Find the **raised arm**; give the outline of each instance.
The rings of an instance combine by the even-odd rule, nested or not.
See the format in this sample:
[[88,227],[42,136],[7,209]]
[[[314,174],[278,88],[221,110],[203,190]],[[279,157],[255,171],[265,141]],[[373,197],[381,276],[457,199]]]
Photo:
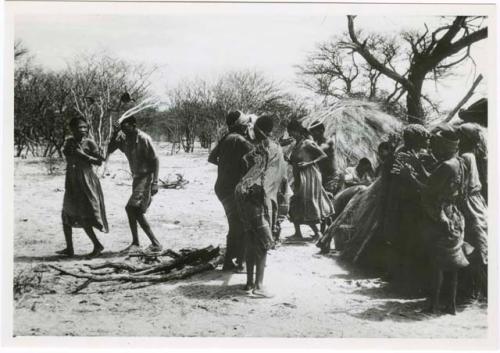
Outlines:
[[119,143],[118,139],[120,130],[119,124],[115,123],[112,128],[112,132],[111,134],[109,143],[107,148],[106,159],[115,151],[119,148]]

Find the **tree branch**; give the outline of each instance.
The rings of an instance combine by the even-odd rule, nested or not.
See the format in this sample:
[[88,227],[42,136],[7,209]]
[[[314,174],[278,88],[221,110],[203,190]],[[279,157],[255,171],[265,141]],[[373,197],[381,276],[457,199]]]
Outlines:
[[370,65],[381,72],[386,76],[398,82],[402,85],[406,87],[411,87],[411,83],[405,78],[396,72],[392,70],[383,64],[374,57],[366,47],[366,42],[363,44],[360,43],[356,35],[354,27],[354,16],[347,16],[348,20],[348,26],[349,36],[353,44],[352,49],[359,53],[367,62]]
[[483,76],[480,74],[476,79],[471,87],[467,93],[464,97],[457,105],[448,115],[444,121],[445,122],[449,122],[455,115],[459,110],[470,98],[473,95],[474,91],[482,80]]

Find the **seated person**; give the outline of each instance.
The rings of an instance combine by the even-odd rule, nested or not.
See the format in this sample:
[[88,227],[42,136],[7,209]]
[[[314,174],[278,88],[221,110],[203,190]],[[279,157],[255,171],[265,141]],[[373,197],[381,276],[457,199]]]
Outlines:
[[374,173],[372,165],[368,158],[362,158],[358,163],[357,167],[347,167],[344,176],[344,183],[345,187],[348,187],[356,185],[368,185],[372,182],[374,177]]

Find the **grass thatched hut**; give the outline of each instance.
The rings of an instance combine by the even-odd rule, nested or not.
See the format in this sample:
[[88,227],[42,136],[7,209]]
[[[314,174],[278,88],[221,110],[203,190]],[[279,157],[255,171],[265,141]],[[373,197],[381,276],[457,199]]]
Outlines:
[[401,132],[403,125],[402,121],[398,118],[384,112],[377,103],[359,100],[344,100],[328,107],[319,109],[311,113],[302,120],[304,126],[309,127],[315,122],[320,120],[325,126],[325,136],[329,138],[333,138],[336,155],[336,164],[337,170],[341,171],[349,166],[356,165],[359,160],[364,157],[368,158],[373,164],[377,162],[376,154],[379,143],[385,140],[392,134]]

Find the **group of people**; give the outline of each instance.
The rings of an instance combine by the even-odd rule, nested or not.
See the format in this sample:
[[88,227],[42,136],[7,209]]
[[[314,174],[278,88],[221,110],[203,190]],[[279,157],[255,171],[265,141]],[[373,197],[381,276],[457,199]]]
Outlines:
[[[353,226],[380,235],[372,238],[391,250],[384,260],[387,276],[421,279],[429,285],[430,311],[438,311],[444,277],[449,277],[447,291],[447,311],[455,314],[457,286],[460,279],[473,295],[486,294],[487,254],[487,205],[486,146],[483,133],[475,123],[456,126],[440,126],[431,131],[420,125],[405,126],[400,146],[393,141],[382,142],[378,147],[378,166],[374,169],[368,158],[361,158],[357,165],[340,172],[336,168],[334,142],[324,136],[325,128],[321,122],[314,122],[308,129],[295,119],[287,125],[289,139],[276,142],[272,137],[275,121],[272,115],[263,115],[256,119],[239,111],[231,111],[226,117],[228,131],[209,154],[208,162],[217,165],[216,195],[222,204],[229,225],[223,271],[247,272],[245,291],[257,296],[271,297],[263,285],[267,253],[279,240],[282,221],[287,218],[294,224],[295,232],[290,238],[303,239],[301,225],[309,225],[322,251],[329,250],[332,239],[336,239],[336,247],[341,250],[336,223],[342,222],[344,213],[356,211],[357,205],[364,203],[365,196],[377,188],[376,207],[370,207],[374,226],[360,226],[364,219]],[[100,152],[94,141],[88,137],[88,124],[83,118],[75,118],[69,123],[73,135],[67,139],[63,150],[67,160],[66,184],[62,214],[66,248],[58,253],[73,257],[72,227],[82,227],[94,245],[91,257],[99,255],[104,250],[93,229],[109,232],[101,186],[92,166],[102,164],[115,150],[120,149],[127,157],[133,178],[132,193],[126,207],[133,242],[123,252],[139,251],[138,224],[152,242],[147,251],[156,252],[162,248],[145,217],[145,213],[158,189],[159,161],[150,137],[138,129],[133,115],[118,124],[114,125],[105,158]],[[361,248],[356,249],[356,257],[360,256],[368,241],[363,240]],[[359,243],[359,239],[346,239],[346,245]],[[292,172],[288,178],[289,165]]]
[[[477,124],[466,123],[457,126],[441,125],[429,131],[423,125],[406,125],[402,135],[402,144],[383,142],[378,147],[379,163],[373,181],[359,187],[350,187],[337,194],[334,199],[341,200],[343,194],[350,192],[342,206],[344,211],[339,214],[326,235],[317,244],[324,252],[329,250],[332,239],[346,259],[373,267],[381,264],[388,279],[400,281],[414,287],[416,285],[429,295],[429,311],[438,312],[443,282],[448,284],[444,292],[447,298],[445,311],[452,314],[456,312],[457,287],[461,289],[464,298],[487,297],[487,178],[486,142],[483,129]],[[340,230],[342,224],[348,224],[352,235],[345,240]]]
[[74,117],[69,124],[72,135],[66,139],[63,150],[67,163],[62,215],[63,228],[66,242],[66,248],[56,252],[61,255],[74,256],[72,233],[73,228],[83,228],[93,244],[93,250],[87,257],[96,257],[105,249],[94,232],[94,228],[105,233],[109,231],[102,188],[99,179],[94,170],[93,165],[100,165],[107,160],[110,154],[119,149],[124,153],[129,163],[130,171],[133,177],[132,193],[125,208],[132,236],[132,243],[121,252],[127,253],[139,250],[138,224],[152,243],[146,250],[153,252],[161,251],[162,247],[153,232],[145,216],[146,211],[150,205],[153,197],[158,191],[158,183],[159,161],[150,136],[137,128],[135,116],[131,116],[113,126],[106,157],[104,157],[96,144],[88,135],[89,126],[87,121],[81,117]]

